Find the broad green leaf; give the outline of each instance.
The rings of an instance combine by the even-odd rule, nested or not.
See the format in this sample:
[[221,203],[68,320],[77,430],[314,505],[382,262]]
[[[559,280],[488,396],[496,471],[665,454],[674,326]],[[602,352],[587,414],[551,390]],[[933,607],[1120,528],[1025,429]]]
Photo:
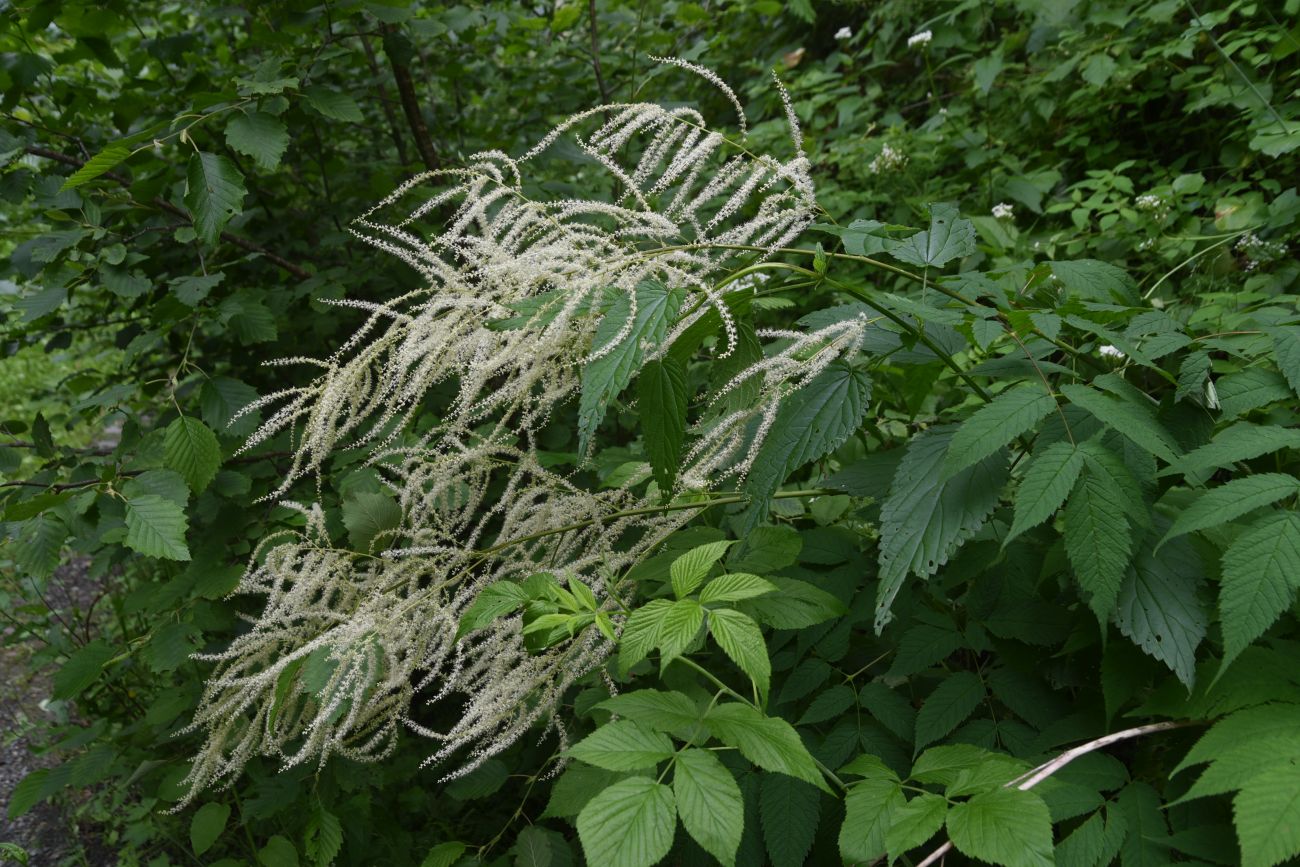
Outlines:
[[1233,813],[1242,856],[1242,867],[1270,867],[1300,855],[1300,761],[1292,760],[1279,763],[1242,787],[1233,800]]
[[1074,485],[1084,464],[1084,459],[1073,442],[1061,441],[1051,445],[1035,455],[1025,472],[1015,493],[1013,524],[1003,545],[1046,520],[1062,506]]
[[1183,361],[1179,368],[1178,381],[1175,397],[1176,401],[1181,401],[1189,398],[1202,399],[1205,393],[1205,386],[1209,379],[1211,368],[1211,360],[1208,352],[1200,351],[1189,354]]
[[52,768],[38,768],[24,776],[9,793],[6,814],[11,821],[24,815],[33,807],[49,796],[53,784],[50,780]]
[[1033,429],[1043,418],[1056,409],[1056,400],[1039,385],[1026,385],[1012,388],[1003,392],[961,424],[951,438],[944,462],[944,475],[949,477],[990,456],[1019,436]]
[[888,253],[901,261],[920,267],[930,266],[941,267],[954,259],[972,255],[975,251],[975,228],[971,221],[960,218],[958,209],[955,205],[946,203],[936,203],[928,205],[931,219],[929,228],[885,249]]
[[959,671],[944,679],[925,700],[917,714],[915,728],[915,742],[918,749],[927,745],[949,734],[974,711],[985,698],[986,692],[981,679],[972,672]]
[[222,460],[220,447],[214,433],[198,419],[181,415],[168,425],[164,435],[164,459],[168,468],[180,474],[196,494],[204,490],[216,474]]
[[1261,635],[1291,606],[1300,587],[1300,512],[1272,512],[1256,521],[1232,543],[1223,555],[1219,603],[1224,650],[1221,670],[1226,669],[1242,650]]
[[1107,622],[1115,608],[1117,598],[1132,556],[1133,537],[1126,515],[1127,510],[1117,487],[1099,473],[1089,468],[1080,478],[1066,506],[1064,513],[1064,539],[1066,552],[1080,585],[1086,593],[1089,605],[1101,622]]
[[803,865],[813,842],[819,822],[821,792],[806,783],[782,774],[766,774],[759,778],[759,809],[764,840],[773,867],[799,867]]
[[997,503],[1007,476],[1007,453],[1002,449],[951,477],[943,476],[944,459],[954,431],[951,426],[933,428],[913,438],[898,468],[888,497],[882,505],[880,522],[879,581],[874,625],[878,634],[889,621],[892,602],[910,573],[923,578],[933,575],[959,547],[985,523]]
[[1300,396],[1300,326],[1289,326],[1270,329],[1278,367],[1295,393]]
[[169,281],[169,286],[173,293],[180,302],[190,307],[194,307],[203,301],[214,288],[224,281],[225,276],[224,271],[208,275],[194,275],[178,277]]
[[784,525],[769,526],[765,525],[756,528],[736,547],[729,552],[727,560],[727,569],[733,572],[767,574],[795,563],[803,544],[801,535],[794,528]]
[[309,106],[316,112],[329,119],[352,123],[362,121],[364,117],[356,101],[350,96],[323,86],[313,85],[303,89],[302,95]]
[[703,581],[710,570],[725,554],[734,541],[719,541],[696,547],[677,557],[670,566],[670,577],[676,598],[681,599],[691,594]]
[[670,661],[683,653],[697,636],[703,623],[704,610],[695,599],[683,599],[676,602],[664,613],[659,630],[658,645],[661,651],[661,666],[666,666]]
[[662,343],[669,325],[676,317],[684,296],[680,291],[670,290],[658,282],[647,280],[638,284],[635,291],[636,309],[633,315],[632,299],[627,293],[620,293],[597,327],[593,343],[593,353],[599,356],[587,363],[582,372],[578,420],[579,454],[588,454],[591,438],[604,416],[609,403],[623,391],[639,368],[647,346]]
[[201,856],[214,844],[225,828],[231,812],[230,804],[215,802],[209,802],[198,809],[191,820],[189,834],[192,848],[196,856]]
[[529,601],[529,596],[522,586],[511,581],[498,581],[482,589],[460,619],[457,632],[457,639],[485,626],[503,615],[517,610]]
[[191,641],[197,633],[197,629],[190,623],[173,621],[169,621],[156,626],[149,644],[145,648],[143,654],[144,659],[155,672],[162,673],[172,671],[179,667],[195,649]]
[[651,867],[667,855],[672,845],[676,823],[676,805],[672,790],[667,786],[643,777],[633,777],[614,784],[594,797],[577,817],[577,829],[588,864],[612,867]]
[[15,563],[24,575],[34,578],[45,578],[52,574],[60,563],[62,547],[69,534],[67,526],[55,513],[45,512],[21,523],[18,534],[10,544],[10,552]]
[[691,727],[701,720],[701,712],[689,697],[679,692],[668,692],[651,689],[646,689],[622,693],[600,703],[598,707],[658,731],[674,731]]
[[1234,479],[1203,494],[1176,517],[1167,534],[1161,541],[1160,545],[1174,537],[1198,530],[1217,527],[1248,513],[1300,492],[1300,478],[1280,473],[1265,473]]
[[1051,819],[1046,805],[1037,794],[1013,788],[998,788],[952,806],[947,822],[950,837],[957,850],[969,857],[1006,867],[1050,867],[1053,863]]
[[257,424],[256,415],[251,412],[235,420],[235,415],[258,398],[257,390],[240,380],[219,375],[205,381],[199,397],[202,415],[206,423],[219,434],[240,437],[251,433]]
[[1075,405],[1085,410],[1104,424],[1114,429],[1142,448],[1172,464],[1178,461],[1182,451],[1171,433],[1157,420],[1151,407],[1088,386],[1069,384],[1061,386],[1061,392]]
[[1135,642],[1143,651],[1167,665],[1186,686],[1191,687],[1195,671],[1195,650],[1206,633],[1208,620],[1198,591],[1204,572],[1199,555],[1184,537],[1173,540],[1156,554],[1149,538],[1137,547],[1137,555],[1126,576],[1118,596],[1115,618],[1121,632]]
[[60,189],[62,191],[74,189],[108,172],[125,160],[131,155],[131,147],[121,142],[110,144],[84,164],[65,180]]
[[127,499],[147,494],[155,494],[173,502],[182,508],[187,505],[190,497],[190,489],[185,479],[176,471],[164,469],[157,469],[143,472],[124,483],[120,489]]
[[1251,367],[1237,373],[1226,375],[1214,381],[1224,419],[1232,419],[1275,402],[1292,400],[1293,393],[1284,377],[1275,370],[1265,367]]
[[625,773],[609,771],[604,769],[586,766],[580,763],[571,763],[565,770],[551,788],[551,793],[542,818],[568,818],[577,816],[593,797],[612,784],[626,777]]
[[243,176],[227,157],[199,151],[190,158],[184,200],[193,218],[195,228],[200,238],[210,245],[218,240],[225,225],[242,211],[242,204],[246,193]]
[[742,835],[744,823],[744,804],[740,790],[734,778],[711,751],[691,747],[678,754],[674,764],[673,788],[678,814],[686,831],[708,852],[725,865],[734,865]]
[[298,867],[299,863],[298,852],[292,842],[282,835],[274,835],[268,839],[266,844],[257,852],[258,864],[262,867]]
[[718,577],[710,581],[702,591],[699,600],[703,605],[739,601],[775,592],[778,588],[772,582],[755,575],[742,573],[730,573]]
[[767,513],[771,497],[792,472],[805,464],[823,457],[842,445],[862,422],[871,394],[871,382],[866,372],[841,361],[833,363],[796,392],[783,400],[770,429],[761,445],[745,482],[744,493],[752,499],[741,519],[742,533],[751,532]]
[[1131,303],[1136,301],[1136,284],[1126,271],[1108,263],[1090,259],[1058,261],[1048,263],[1052,274],[1070,294],[1089,301]]
[[105,642],[97,639],[77,649],[60,668],[53,678],[53,698],[60,700],[68,700],[76,698],[79,694],[92,685],[102,672],[104,664],[114,656],[113,648]]
[[913,743],[915,733],[916,711],[908,700],[881,682],[875,681],[863,685],[859,691],[858,700],[874,719],[906,743]]
[[372,492],[359,492],[343,500],[342,509],[343,523],[347,529],[350,542],[354,550],[369,554],[377,545],[380,551],[391,543],[391,532],[400,527],[403,517],[401,506],[387,493]]
[[826,791],[830,791],[812,757],[793,728],[782,719],[767,716],[747,705],[732,703],[717,706],[711,709],[704,719],[705,724],[712,734],[724,743],[737,748],[744,757],[764,770],[786,774],[810,783]]
[[672,757],[673,753],[672,743],[666,735],[651,730],[631,721],[613,721],[602,726],[568,750],[571,756],[593,766],[618,771],[626,771],[652,767]]
[[433,847],[426,855],[419,867],[453,867],[459,860],[468,847],[465,843],[458,842],[444,842]]
[[530,825],[518,833],[514,849],[516,853],[513,867],[550,867],[553,859],[551,835],[555,833],[547,830],[537,825]]
[[769,576],[766,580],[776,586],[776,592],[742,601],[740,607],[760,622],[778,629],[798,629],[818,624],[847,613],[846,607],[834,596],[806,582],[777,576]]
[[947,802],[943,796],[930,793],[921,793],[894,812],[886,836],[886,847],[891,861],[897,861],[905,852],[926,842],[942,828],[947,814]]
[[1279,735],[1275,733],[1266,736],[1241,740],[1227,746],[1215,755],[1213,761],[1180,799],[1179,803],[1197,798],[1228,793],[1239,789],[1256,777],[1281,764],[1300,760],[1300,740],[1292,730]]
[[856,698],[851,687],[845,684],[838,684],[818,694],[798,721],[798,725],[815,725],[840,716],[855,703]]
[[1249,741],[1262,742],[1284,737],[1293,737],[1300,729],[1300,704],[1266,704],[1239,710],[1218,721],[1200,737],[1187,754],[1169,773],[1174,775],[1191,766],[1215,760],[1227,753],[1235,746]]
[[1271,425],[1256,425],[1244,422],[1240,422],[1215,435],[1211,442],[1192,451],[1171,466],[1161,471],[1160,475],[1197,473],[1229,466],[1238,461],[1244,461],[1287,448],[1300,448],[1300,430]]
[[258,168],[268,172],[276,168],[289,143],[289,136],[284,121],[274,116],[258,110],[244,114],[237,114],[227,125],[225,132],[226,141],[232,149],[253,158]]
[[665,493],[672,490],[680,461],[685,434],[688,393],[683,365],[671,355],[660,361],[649,361],[642,369],[638,377],[638,399],[641,423],[646,452],[658,487]]
[[857,864],[868,864],[884,856],[887,852],[886,835],[897,813],[907,801],[897,780],[871,778],[852,785],[845,797],[845,817],[839,835],[839,849],[846,862]]
[[127,500],[125,516],[127,531],[125,542],[126,546],[147,556],[184,561],[188,561],[191,557],[185,541],[187,520],[183,509],[173,502],[152,493]]
[[708,623],[711,634],[727,655],[753,681],[761,702],[766,699],[770,686],[771,666],[761,629],[751,618],[737,611],[726,609],[718,609],[708,612]]
[[666,599],[654,599],[630,614],[620,637],[619,658],[619,674],[624,677],[632,666],[645,659],[651,650],[658,646],[664,618],[675,603]]

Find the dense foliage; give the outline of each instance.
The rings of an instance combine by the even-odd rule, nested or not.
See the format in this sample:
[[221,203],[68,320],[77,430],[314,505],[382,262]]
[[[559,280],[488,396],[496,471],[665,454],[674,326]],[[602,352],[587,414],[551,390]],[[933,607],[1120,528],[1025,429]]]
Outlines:
[[[0,328],[7,357],[0,359],[0,635],[50,680],[38,737],[55,759],[6,794],[11,817],[51,797],[63,805],[72,836],[129,864],[556,865],[932,863],[947,852],[1011,867],[1189,862],[1267,867],[1300,856],[1300,312],[1297,307],[1300,151],[1300,1],[1087,0],[542,4],[209,4],[18,2],[3,12]],[[554,126],[590,108],[642,100],[699,111],[745,159],[797,161],[780,85],[790,91],[819,211],[797,240],[725,245],[633,286],[599,285],[577,244],[571,285],[536,284],[470,315],[457,306],[455,340],[538,353],[562,308],[573,330],[530,386],[555,404],[518,428],[512,460],[589,505],[577,518],[542,497],[493,513],[521,489],[489,473],[461,488],[343,438],[317,437],[321,421],[375,408],[338,399],[307,424],[277,423],[269,399],[345,369],[356,330],[427,289],[431,279],[348,231],[407,178],[525,154]],[[353,629],[350,645],[321,643],[275,669],[261,708],[213,714],[214,658],[299,604],[341,624],[387,590],[367,584],[399,562],[410,600],[441,583],[441,548],[396,557],[436,522],[463,536],[470,589],[452,621],[401,623],[468,649],[485,634],[514,636],[521,667],[583,663],[513,706],[526,725],[473,760],[422,764],[437,749],[416,730],[445,731],[462,721],[457,706],[384,705],[424,668],[398,678],[391,634]],[[499,433],[457,399],[466,382],[508,396],[451,338],[416,355],[443,371],[374,431],[414,456],[452,425],[467,443]],[[612,173],[639,145],[595,159],[590,130],[527,162],[516,193],[530,202],[624,201],[642,180]],[[224,776],[192,772],[214,724],[243,738],[253,715],[268,735]],[[332,571],[328,593],[297,594],[270,541],[290,537]],[[734,416],[734,464],[684,472]],[[63,605],[63,562],[88,561],[94,603]],[[744,104],[745,137],[725,91],[658,56],[683,58],[718,72]],[[430,207],[421,240],[443,237],[457,204]],[[626,238],[629,257],[656,255],[644,238]],[[325,365],[265,365],[274,358],[325,359]],[[664,248],[703,243],[700,225]],[[448,514],[481,516],[472,534]]]

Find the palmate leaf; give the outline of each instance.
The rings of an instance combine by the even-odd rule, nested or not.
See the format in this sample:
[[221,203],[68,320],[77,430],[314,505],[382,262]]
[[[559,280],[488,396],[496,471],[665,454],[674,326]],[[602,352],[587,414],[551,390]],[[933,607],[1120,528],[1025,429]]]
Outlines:
[[886,252],[903,262],[920,267],[941,267],[954,259],[972,255],[975,251],[975,227],[971,221],[960,218],[956,205],[945,203],[935,203],[928,206],[931,219],[929,228],[895,244],[886,247]]
[[948,829],[953,843],[957,850],[972,858],[1006,867],[1051,867],[1053,860],[1051,818],[1046,804],[1037,794],[1014,788],[998,788],[954,805],[948,817]]
[[1074,443],[1063,441],[1050,445],[1035,456],[1025,472],[1016,491],[1014,503],[1014,520],[1003,545],[1046,520],[1064,503],[1075,483],[1084,464],[1083,456]]
[[1054,398],[1040,386],[1028,385],[1011,388],[1004,391],[962,423],[951,439],[944,463],[944,474],[950,476],[991,455],[1017,437],[1029,431],[1043,418],[1057,408]]
[[1242,650],[1267,630],[1292,603],[1300,586],[1300,513],[1289,511],[1266,515],[1239,536],[1223,555],[1219,603],[1224,649],[1221,671],[1226,669]]
[[650,867],[666,856],[671,848],[676,824],[677,809],[673,791],[667,786],[644,777],[634,777],[618,782],[602,791],[587,804],[578,816],[576,825],[588,864],[607,865],[611,867]]
[[1179,514],[1160,544],[1179,535],[1221,525],[1249,512],[1300,492],[1300,478],[1280,473],[1265,473],[1234,479],[1205,493]]
[[742,534],[751,531],[767,512],[771,496],[794,470],[833,451],[845,442],[862,422],[871,394],[871,381],[866,371],[837,360],[783,402],[770,429],[759,450],[745,483],[744,492],[753,500],[741,517]]
[[725,865],[734,865],[744,826],[744,804],[740,790],[733,776],[711,751],[691,747],[679,753],[674,764],[673,788],[679,816],[685,829],[698,844]]
[[241,212],[243,200],[246,194],[243,176],[227,157],[199,151],[190,158],[184,200],[191,213],[198,236],[209,244],[215,243],[227,223]]
[[782,774],[769,774],[761,776],[759,790],[759,809],[765,844],[773,867],[799,867],[803,865],[815,837],[820,817],[820,792],[811,785]]
[[909,443],[882,508],[880,526],[880,580],[876,604],[875,627],[878,633],[890,621],[890,605],[909,574],[927,577],[934,574],[950,555],[985,523],[995,506],[1007,477],[1007,451],[1000,450],[950,478],[943,476],[944,459],[955,429],[943,425],[919,434]]

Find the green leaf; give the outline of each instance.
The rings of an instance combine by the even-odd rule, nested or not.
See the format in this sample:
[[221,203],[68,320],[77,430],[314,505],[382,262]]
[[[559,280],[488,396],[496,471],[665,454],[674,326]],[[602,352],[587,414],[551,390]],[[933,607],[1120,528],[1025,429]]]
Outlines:
[[1049,266],[1053,275],[1069,293],[1082,299],[1091,301],[1129,303],[1136,301],[1136,284],[1126,271],[1108,263],[1090,259],[1050,262]]
[[172,279],[169,283],[172,292],[180,302],[190,307],[195,307],[205,299],[211,291],[223,281],[225,276],[224,271],[213,274],[184,276]]
[[863,685],[859,691],[858,699],[863,708],[869,711],[874,719],[906,743],[913,743],[915,733],[916,711],[909,701],[882,683],[878,681]]
[[221,450],[215,434],[198,419],[181,415],[166,427],[164,438],[164,459],[167,467],[179,473],[196,494],[202,492],[214,477],[221,463]]
[[776,592],[741,602],[742,608],[760,622],[778,629],[799,629],[818,624],[847,613],[847,609],[839,599],[807,582],[770,575],[766,580],[775,585]]
[[433,847],[426,855],[420,867],[454,867],[468,847],[462,842],[444,842]]
[[192,818],[189,831],[191,846],[196,856],[201,856],[214,844],[225,828],[232,809],[227,803],[209,802],[197,810]]
[[661,653],[661,669],[678,656],[691,644],[699,633],[703,624],[704,610],[695,599],[684,599],[673,603],[671,607],[665,611],[660,624],[658,643]]
[[1244,422],[1240,422],[1217,434],[1211,442],[1194,450],[1173,465],[1161,471],[1160,475],[1197,473],[1229,466],[1236,462],[1247,460],[1283,449],[1300,447],[1300,430],[1271,425],[1256,425]]
[[375,548],[377,541],[379,550],[386,548],[391,541],[391,532],[400,527],[403,517],[401,506],[388,493],[372,492],[359,492],[345,499],[342,505],[342,517],[353,549],[365,553],[371,553]]
[[171,672],[181,665],[195,648],[191,642],[197,631],[193,625],[185,622],[170,621],[157,626],[149,643],[145,648],[143,655],[150,668],[159,673]]
[[1074,486],[1084,463],[1084,458],[1072,442],[1063,441],[1052,444],[1035,455],[1025,472],[1016,491],[1014,503],[1014,520],[1003,545],[1046,520],[1059,509]]
[[974,225],[971,221],[959,218],[959,211],[955,205],[946,203],[936,203],[928,205],[931,219],[929,228],[885,249],[896,259],[920,267],[928,266],[941,267],[954,259],[972,255],[976,250]]
[[783,401],[770,428],[759,449],[745,482],[744,491],[753,500],[741,517],[742,534],[751,531],[767,513],[771,497],[792,472],[807,463],[822,458],[843,444],[862,422],[871,394],[871,382],[866,372],[841,361],[836,361]]
[[72,700],[94,683],[101,673],[104,665],[114,656],[113,649],[102,640],[95,640],[81,647],[73,653],[53,677],[53,697],[58,700]]
[[983,683],[976,674],[966,671],[959,671],[944,679],[925,700],[917,714],[915,728],[915,745],[919,749],[947,735],[969,716],[984,699],[986,694]]
[[646,454],[651,465],[656,483],[662,492],[672,491],[681,457],[686,427],[687,395],[685,372],[681,363],[670,355],[661,361],[649,361],[642,369],[638,378],[638,400]]
[[269,172],[276,168],[289,143],[289,136],[284,122],[275,116],[259,111],[254,111],[246,114],[237,114],[227,125],[225,132],[226,143],[233,149],[252,158],[259,169]]
[[61,192],[74,189],[102,175],[111,170],[130,156],[132,151],[128,145],[118,142],[109,145],[89,160],[65,180],[60,189]]
[[1300,855],[1300,763],[1293,759],[1278,764],[1246,784],[1233,799],[1233,814],[1242,854],[1242,867],[1269,867]]
[[672,743],[666,735],[647,729],[632,721],[613,721],[600,727],[569,750],[571,756],[586,763],[609,770],[624,771],[651,768],[673,756]]
[[188,561],[191,557],[185,541],[187,522],[183,509],[173,502],[157,495],[148,494],[127,500],[125,516],[127,531],[125,542],[126,546],[140,553],[150,556],[182,561]]
[[1295,393],[1300,396],[1300,326],[1290,326],[1270,329],[1278,367]]
[[1273,512],[1256,521],[1231,544],[1223,555],[1219,603],[1224,646],[1222,671],[1252,642],[1264,633],[1294,601],[1300,582],[1300,512]]
[[242,211],[242,204],[246,193],[243,176],[227,157],[199,151],[190,158],[184,200],[191,213],[198,236],[208,244],[213,244],[218,240],[225,225]]
[[1160,545],[1176,536],[1203,529],[1218,527],[1243,515],[1300,492],[1300,478],[1280,473],[1265,473],[1234,479],[1203,494],[1177,516]]
[[786,525],[769,526],[765,525],[756,528],[736,547],[731,550],[727,559],[727,567],[730,571],[745,573],[769,573],[794,564],[802,547],[802,538],[798,531]]
[[1182,450],[1173,436],[1156,418],[1151,408],[1120,396],[1109,394],[1088,386],[1069,384],[1061,386],[1061,392],[1075,405],[1085,410],[1101,422],[1117,431],[1140,447],[1172,464],[1178,461]]
[[1138,546],[1138,553],[1120,589],[1115,618],[1121,632],[1132,640],[1148,654],[1166,664],[1186,686],[1191,687],[1195,668],[1195,649],[1206,635],[1207,619],[1199,594],[1203,571],[1199,556],[1184,537],[1168,543],[1157,556],[1148,540]]
[[710,581],[701,593],[699,600],[702,604],[713,604],[743,600],[774,592],[778,589],[772,582],[752,574],[738,573],[730,573],[718,577]]
[[659,731],[674,731],[691,727],[701,720],[701,713],[692,700],[682,693],[645,689],[620,694],[602,702],[597,706],[626,719],[631,720]]
[[235,420],[235,415],[258,398],[257,391],[240,380],[224,376],[217,376],[206,380],[200,393],[200,406],[204,421],[218,433],[230,436],[244,436],[252,432],[257,423],[255,414],[247,414]]
[[258,863],[264,867],[298,867],[299,863],[298,852],[295,846],[286,837],[279,835],[274,835],[268,839],[266,845],[257,852]]
[[825,791],[830,791],[812,757],[793,728],[782,719],[767,716],[747,705],[734,703],[716,706],[705,716],[704,723],[713,735],[726,744],[737,748],[744,757],[759,767],[769,771],[786,774],[810,783]]
[[691,594],[703,581],[710,570],[725,554],[734,541],[718,541],[693,548],[675,559],[670,566],[670,576],[675,595],[679,600]]
[[709,629],[714,638],[730,659],[753,681],[761,703],[765,700],[770,687],[771,665],[761,630],[756,622],[741,612],[728,609],[717,609],[709,612],[708,619]]
[[954,430],[951,426],[933,428],[914,437],[908,445],[881,510],[880,527],[879,576],[875,620],[877,634],[889,622],[892,603],[909,573],[928,578],[946,563],[951,554],[985,523],[998,501],[1007,473],[1007,454],[1003,449],[951,477],[943,476],[944,459]]
[[951,438],[944,462],[944,475],[949,477],[990,456],[1019,436],[1034,428],[1041,420],[1056,409],[1055,399],[1040,386],[1026,385],[1007,389],[963,422]]
[[891,861],[897,861],[905,852],[926,842],[942,828],[947,814],[947,800],[942,796],[930,793],[921,793],[894,812],[885,837],[887,852]]
[[814,840],[820,817],[820,791],[806,783],[781,774],[770,774],[759,777],[759,810],[764,839],[773,867],[799,867],[803,865]]
[[619,675],[625,677],[630,668],[646,658],[650,651],[656,647],[659,643],[663,620],[675,603],[666,599],[654,599],[630,614],[620,637],[619,658]]
[[516,856],[513,867],[551,867],[553,857],[552,852],[552,832],[535,825],[531,825],[520,831],[516,840],[515,847]]
[[457,632],[457,639],[485,626],[503,615],[517,610],[529,601],[528,593],[522,586],[511,581],[498,581],[482,589],[460,619]]
[[1034,793],[1013,788],[999,788],[975,796],[968,801],[954,805],[950,811],[947,824],[952,841],[957,850],[970,857],[1006,867],[1050,867],[1053,863],[1051,820],[1046,804]]
[[56,514],[45,512],[21,523],[18,534],[10,544],[14,561],[24,575],[36,578],[45,578],[52,574],[60,563],[63,544],[69,535],[68,527]]
[[587,766],[577,763],[571,763],[551,788],[551,794],[542,818],[567,818],[577,816],[581,811],[598,793],[619,780],[625,778],[626,774]]
[[686,831],[708,852],[725,865],[733,865],[742,835],[744,823],[744,804],[740,790],[734,778],[711,751],[691,747],[678,754],[674,766],[673,788],[678,814]]
[[886,835],[897,813],[907,803],[898,780],[872,778],[853,784],[845,797],[845,817],[839,835],[839,848],[846,862],[857,864],[869,864],[887,853]]
[[616,867],[651,867],[667,855],[672,845],[676,822],[676,805],[672,790],[666,786],[644,777],[633,777],[614,784],[592,799],[577,817],[577,829],[588,864]]
[[1113,612],[1132,554],[1133,538],[1126,515],[1126,508],[1118,487],[1112,484],[1099,472],[1089,469],[1078,482],[1064,512],[1064,540],[1066,552],[1080,585],[1087,594],[1089,606],[1104,624]]
[[343,93],[322,86],[312,85],[303,89],[302,95],[309,106],[324,117],[349,123],[362,121],[364,117],[358,105],[353,98]]

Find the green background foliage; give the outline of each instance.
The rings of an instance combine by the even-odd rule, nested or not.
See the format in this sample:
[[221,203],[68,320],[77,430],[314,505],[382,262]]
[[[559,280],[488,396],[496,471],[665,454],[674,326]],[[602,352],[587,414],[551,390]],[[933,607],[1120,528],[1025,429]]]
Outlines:
[[[921,859],[948,839],[961,856],[1006,865],[1199,862],[1267,867],[1300,854],[1300,510],[1300,316],[1296,302],[1300,159],[1300,3],[1171,0],[790,2],[201,4],[17,2],[2,13],[0,278],[0,596],[5,640],[51,678],[36,737],[55,759],[7,793],[9,816],[56,797],[75,833],[127,864],[338,865],[821,864]],[[373,767],[342,760],[284,771],[258,758],[234,784],[172,814],[195,736],[183,732],[209,667],[190,654],[225,647],[257,600],[228,596],[257,541],[303,518],[261,498],[280,484],[292,445],[286,436],[241,453],[260,416],[238,410],[304,375],[264,360],[329,354],[362,320],[334,300],[391,298],[416,285],[410,270],[353,239],[346,226],[406,178],[488,148],[519,154],[565,116],[607,100],[682,100],[721,118],[731,109],[717,91],[648,57],[679,56],[717,70],[745,102],[756,151],[788,148],[773,68],[792,92],[825,216],[755,284],[726,295],[744,329],[812,327],[863,315],[872,320],[860,360],[830,367],[784,405],[747,480],[633,571],[639,592],[605,679],[591,674],[558,710],[571,734],[566,770],[552,774],[553,744],[526,740],[467,776],[445,783],[415,738]],[[585,369],[582,400],[563,408],[549,449],[582,486],[672,484],[689,407],[736,373],[691,346],[644,366],[636,340]],[[329,459],[328,521],[353,550],[380,552],[402,512],[354,452]],[[521,608],[565,630],[616,626],[555,582],[499,588],[474,613],[487,620]],[[534,198],[613,194],[613,182],[574,149],[525,180]],[[1071,746],[1143,724],[1160,729],[1081,757],[1030,790],[1012,782]],[[671,291],[646,284],[637,328],[661,337],[680,312]],[[94,602],[54,603],[68,559],[88,562]]]

